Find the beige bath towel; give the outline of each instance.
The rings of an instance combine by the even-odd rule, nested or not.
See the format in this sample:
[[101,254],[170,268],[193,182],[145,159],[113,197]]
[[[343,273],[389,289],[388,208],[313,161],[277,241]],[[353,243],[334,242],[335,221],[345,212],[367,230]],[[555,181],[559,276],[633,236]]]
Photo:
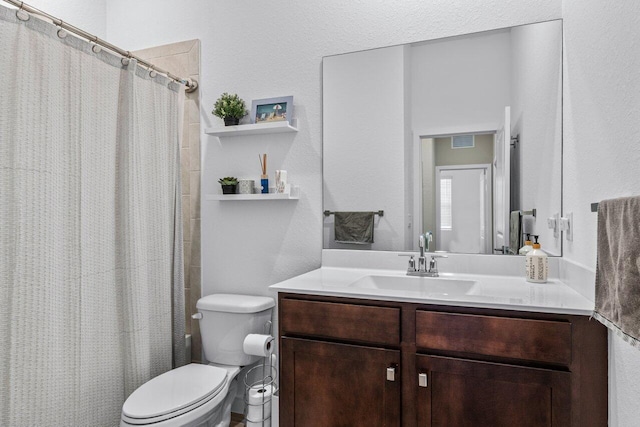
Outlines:
[[594,317],[616,333],[633,346],[640,348],[640,196],[601,201],[598,208],[598,236],[595,308]]

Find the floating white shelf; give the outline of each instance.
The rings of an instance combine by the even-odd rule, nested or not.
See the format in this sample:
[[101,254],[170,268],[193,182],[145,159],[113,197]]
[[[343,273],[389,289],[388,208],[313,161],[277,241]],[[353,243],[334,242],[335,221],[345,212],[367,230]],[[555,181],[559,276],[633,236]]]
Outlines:
[[205,130],[205,134],[221,137],[228,137],[252,135],[298,132],[296,120],[294,118],[293,125],[286,121],[251,124],[232,126],[209,128]]
[[299,200],[300,190],[299,186],[295,186],[291,189],[291,193],[279,193],[257,194],[213,194],[205,195],[205,200],[232,201],[253,201],[276,200]]

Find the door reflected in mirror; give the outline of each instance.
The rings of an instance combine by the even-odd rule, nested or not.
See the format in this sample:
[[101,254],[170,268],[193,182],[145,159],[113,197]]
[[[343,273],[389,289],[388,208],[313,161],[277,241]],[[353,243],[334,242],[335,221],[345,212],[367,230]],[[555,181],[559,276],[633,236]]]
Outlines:
[[430,137],[421,137],[422,165],[422,220],[426,230],[433,230],[432,248],[438,251],[469,253],[492,253],[491,241],[492,219],[492,167],[494,155],[495,134],[467,134],[461,135]]
[[[465,253],[518,253],[522,232],[538,234],[544,249],[551,255],[561,255],[561,240],[547,228],[546,218],[561,212],[562,130],[561,116],[562,94],[562,23],[558,20],[448,38],[326,57],[323,61],[323,151],[324,209],[332,211],[385,211],[385,216],[374,218],[374,243],[362,245],[336,243],[333,234],[333,215],[324,219],[324,248],[387,250],[417,250],[418,234],[432,230],[436,250]],[[536,209],[538,216],[518,216],[517,212]]]

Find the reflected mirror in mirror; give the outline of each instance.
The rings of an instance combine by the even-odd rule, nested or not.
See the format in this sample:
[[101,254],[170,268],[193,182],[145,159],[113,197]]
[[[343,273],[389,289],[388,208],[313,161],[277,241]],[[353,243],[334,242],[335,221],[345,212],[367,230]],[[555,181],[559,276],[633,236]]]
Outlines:
[[[430,230],[434,237],[429,250],[485,254],[515,254],[523,244],[523,233],[537,234],[543,249],[550,255],[561,255],[561,235],[549,227],[547,219],[561,213],[562,135],[562,22],[557,20],[479,33],[325,57],[323,61],[323,182],[324,209],[333,212],[385,212],[373,217],[373,243],[366,242],[356,224],[336,223],[336,215],[324,216],[324,249],[417,250],[419,235]],[[335,226],[343,230],[355,227],[354,243],[335,242]]]

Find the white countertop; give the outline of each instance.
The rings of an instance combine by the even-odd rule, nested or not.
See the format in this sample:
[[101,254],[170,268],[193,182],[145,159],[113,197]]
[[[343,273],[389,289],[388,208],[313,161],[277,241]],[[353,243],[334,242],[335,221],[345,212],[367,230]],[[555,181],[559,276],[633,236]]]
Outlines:
[[[440,291],[436,293],[425,291],[423,286],[417,286],[414,290],[410,284],[422,282],[412,282],[403,289],[383,289],[356,287],[351,285],[366,276],[385,276],[406,277],[406,272],[402,270],[334,267],[326,266],[270,286],[272,291],[293,293],[416,303],[455,306],[566,314],[589,315],[593,313],[594,303],[583,296],[567,285],[556,278],[550,278],[548,282],[543,284],[529,283],[522,277],[515,276],[454,273],[440,273],[440,278],[447,279],[469,280],[474,282],[467,292],[450,295],[442,291],[443,287],[439,287]],[[421,278],[423,282],[431,278]]]

